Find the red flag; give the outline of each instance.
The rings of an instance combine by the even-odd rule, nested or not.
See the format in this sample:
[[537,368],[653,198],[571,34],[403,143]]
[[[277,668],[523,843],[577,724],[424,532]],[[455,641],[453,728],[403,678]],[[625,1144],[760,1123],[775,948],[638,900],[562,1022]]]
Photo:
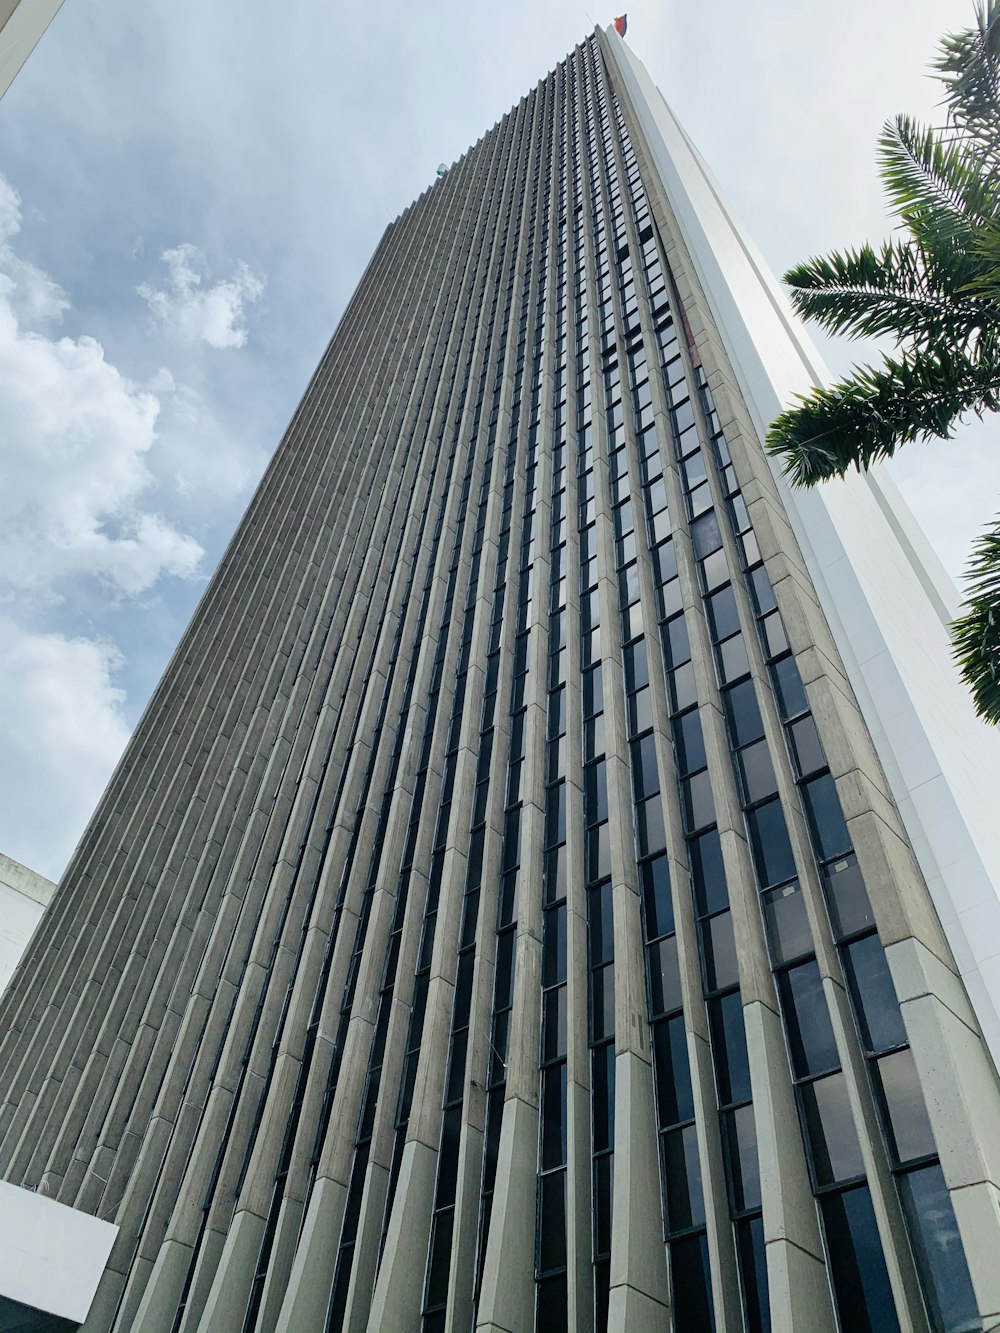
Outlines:
[[624,15],[614,18],[614,26],[619,35],[623,38],[626,34],[627,28],[627,14],[622,14]]

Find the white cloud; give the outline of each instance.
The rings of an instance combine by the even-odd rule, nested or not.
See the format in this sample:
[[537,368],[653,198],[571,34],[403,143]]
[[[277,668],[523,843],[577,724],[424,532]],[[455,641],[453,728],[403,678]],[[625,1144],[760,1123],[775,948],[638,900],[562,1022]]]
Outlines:
[[122,662],[116,649],[107,643],[27,631],[7,617],[0,617],[0,789],[5,794],[0,806],[0,848],[54,879],[59,876],[128,738],[129,730],[122,708],[124,693],[114,684],[114,674]]
[[45,273],[20,259],[8,243],[20,226],[20,199],[0,176],[0,428],[0,586],[50,597],[58,594],[60,581],[75,575],[95,575],[111,581],[122,592],[136,595],[166,573],[190,578],[202,557],[199,544],[147,509],[144,502],[155,481],[145,460],[155,442],[159,399],[134,384],[106,360],[101,344],[89,337],[55,339],[31,329],[31,324],[60,314],[69,305],[61,290]]
[[231,277],[206,286],[208,275],[206,258],[195,245],[183,244],[162,253],[161,261],[167,268],[166,287],[161,289],[144,282],[136,289],[156,317],[182,341],[191,344],[202,342],[216,349],[241,348],[246,344],[248,307],[260,300],[266,283],[243,262],[238,262]]

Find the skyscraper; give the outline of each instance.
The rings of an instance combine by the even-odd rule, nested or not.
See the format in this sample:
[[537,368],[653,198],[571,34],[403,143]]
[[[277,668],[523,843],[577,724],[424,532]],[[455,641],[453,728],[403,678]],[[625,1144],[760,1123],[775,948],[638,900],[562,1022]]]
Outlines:
[[[0,1217],[40,1216],[39,1267],[77,1261],[88,1333],[680,1332],[968,1333],[1000,1322],[1000,1087],[997,1080],[997,857],[987,803],[1000,778],[998,741],[974,720],[947,660],[948,589],[886,478],[866,478],[809,498],[790,496],[761,451],[761,431],[783,398],[821,373],[774,286],[641,66],[612,31],[586,40],[388,228],[227,553],[148,708],[0,1010]],[[19,1302],[25,1329],[51,1310],[44,1284],[9,1289],[0,1231],[0,1291]]]

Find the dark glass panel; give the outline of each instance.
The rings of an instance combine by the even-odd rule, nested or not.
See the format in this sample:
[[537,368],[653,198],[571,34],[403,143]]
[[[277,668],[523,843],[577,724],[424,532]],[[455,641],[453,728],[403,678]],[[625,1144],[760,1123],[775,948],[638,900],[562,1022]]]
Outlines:
[[844,950],[847,973],[859,1020],[864,1044],[868,1052],[879,1053],[907,1043],[906,1033],[884,951],[877,935],[870,935],[851,944]]
[[650,1016],[654,1017],[680,1009],[682,1002],[676,936],[670,935],[648,947],[649,986],[650,994]]
[[864,1174],[864,1164],[851,1110],[845,1077],[841,1072],[801,1086],[802,1103],[809,1139],[816,1184],[822,1186],[845,1181]]
[[564,1170],[540,1177],[540,1200],[539,1271],[543,1273],[566,1267],[565,1176]]
[[712,991],[724,989],[738,983],[738,965],[731,912],[727,911],[702,922],[701,932],[706,989]]
[[595,1049],[592,1054],[593,1151],[600,1152],[613,1146],[614,1130],[614,1069],[615,1051],[613,1045],[607,1044]]
[[729,901],[718,829],[713,828],[707,832],[689,840],[689,853],[696,906],[699,915],[712,914],[728,906]]
[[544,1329],[546,1333],[568,1333],[567,1278],[565,1272],[537,1282],[536,1327],[539,1331]]
[[601,756],[605,753],[605,726],[604,715],[601,714],[584,722],[584,761],[588,762]]
[[606,762],[602,760],[587,767],[584,772],[584,797],[585,821],[588,827],[608,819],[608,806]]
[[544,1069],[543,1076],[541,1117],[542,1123],[541,1168],[545,1170],[564,1165],[566,1160],[567,1128],[566,1097],[566,1063],[560,1064]]
[[607,822],[589,831],[586,836],[586,882],[591,883],[609,876],[611,870],[609,832]]
[[726,1105],[748,1101],[752,1094],[741,995],[735,991],[725,996],[709,1002],[709,1014],[720,1105]]
[[543,930],[542,985],[546,987],[566,981],[566,959],[567,953],[566,926],[566,905],[562,904],[545,912]]
[[548,788],[546,795],[546,820],[545,837],[547,847],[565,842],[566,836],[566,782],[560,782],[555,786]]
[[715,512],[711,511],[694,520],[690,526],[692,542],[696,559],[703,559],[723,545],[718,517]]
[[901,1191],[915,1241],[924,1289],[931,1311],[936,1333],[971,1333],[981,1327],[964,1252],[951,1201],[940,1166],[936,1164],[901,1177]]
[[639,690],[629,696],[628,704],[629,718],[629,735],[635,735],[651,727],[653,720],[652,711],[651,690],[647,687]]
[[828,773],[801,786],[819,860],[827,860],[833,857],[843,855],[851,850],[851,842],[832,776]]
[[565,845],[546,851],[545,858],[544,891],[544,900],[546,904],[550,904],[566,896],[567,878],[567,857]]
[[674,919],[668,856],[659,856],[640,866],[644,899],[646,939],[653,939],[672,933],[674,929]]
[[495,1008],[500,1009],[509,1007],[512,1001],[513,989],[513,948],[515,936],[515,930],[507,930],[498,936],[497,943],[495,986]]
[[766,740],[761,740],[739,752],[738,756],[744,803],[754,804],[773,794],[778,789],[768,746]]
[[813,943],[807,915],[804,896],[798,883],[794,882],[766,892],[762,896],[766,927],[774,961],[778,964],[790,961],[799,956],[813,951]]
[[771,671],[776,692],[779,711],[782,720],[786,721],[808,711],[809,706],[799,672],[793,656],[789,656],[773,664]]
[[625,681],[627,691],[631,692],[649,684],[648,652],[645,640],[640,640],[626,647],[624,651]]
[[747,820],[756,870],[762,889],[795,878],[794,860],[780,801],[775,799],[747,812]]
[[703,1234],[672,1242],[669,1246],[673,1300],[674,1333],[714,1333],[715,1326],[710,1277],[707,1237]]
[[664,642],[664,650],[668,665],[676,667],[690,661],[691,657],[690,646],[684,616],[680,615],[665,623],[663,636]]
[[631,743],[631,754],[633,778],[636,800],[640,801],[659,792],[660,788],[656,756],[654,737],[651,733]]
[[774,609],[776,604],[772,588],[763,564],[748,572],[748,578],[753,596],[754,602],[758,615],[763,615]]
[[603,710],[603,678],[602,667],[598,666],[583,673],[583,709],[584,717],[589,717]]
[[797,1077],[806,1077],[838,1068],[839,1060],[821,975],[817,961],[813,960],[780,974],[779,985],[785,1009],[793,1067]]
[[548,1061],[563,1058],[566,1054],[566,1014],[567,992],[565,986],[559,986],[546,992],[543,1001],[543,1060]]
[[590,965],[597,966],[611,960],[614,954],[613,929],[613,901],[611,883],[607,882],[589,891],[589,921]]
[[667,1133],[664,1138],[664,1168],[667,1190],[668,1231],[673,1233],[703,1224],[705,1217],[700,1163],[695,1124]]
[[826,1234],[828,1258],[841,1329],[854,1333],[898,1333],[899,1326],[869,1191],[865,1185],[842,1193],[824,1195],[821,1202]]
[[594,1160],[593,1169],[594,1193],[594,1250],[595,1256],[609,1255],[611,1247],[611,1227],[613,1184],[613,1155],[606,1154]]
[[728,585],[705,599],[708,612],[713,641],[718,642],[728,638],[741,630],[736,601],[732,586]]
[[826,894],[835,936],[839,939],[874,926],[874,919],[867,893],[855,855],[851,854],[827,866],[824,871]]
[[912,1052],[908,1047],[883,1057],[877,1061],[887,1111],[891,1137],[897,1160],[903,1163],[934,1154],[936,1147]]
[[692,777],[683,779],[680,784],[686,828],[688,832],[694,832],[713,822],[715,817],[714,806],[708,770],[706,769]]
[[639,856],[644,856],[662,852],[666,846],[666,833],[660,796],[657,795],[638,805],[636,812]]
[[779,611],[774,611],[760,621],[764,636],[766,648],[766,655],[770,658],[777,657],[789,648]]
[[717,649],[720,673],[723,683],[729,683],[735,681],[748,674],[750,670],[749,662],[742,634],[738,634],[723,642]]
[[614,963],[595,970],[591,973],[591,1042],[597,1043],[613,1035],[614,1029]]
[[748,1104],[724,1114],[726,1152],[729,1166],[731,1186],[731,1206],[736,1211],[750,1211],[761,1207],[761,1195],[755,1124],[752,1105]]
[[762,1218],[757,1217],[737,1223],[737,1241],[739,1265],[746,1317],[747,1333],[771,1333],[771,1324],[763,1223]]
[[764,734],[764,730],[753,681],[748,679],[724,691],[724,698],[726,713],[734,746],[741,747],[761,738]]
[[693,705],[697,700],[697,693],[693,666],[690,662],[671,672],[669,677],[671,711],[679,711]]
[[655,1072],[658,1096],[659,1123],[662,1128],[690,1120],[694,1114],[686,1040],[683,1015],[658,1022],[654,1027]]
[[826,761],[814,720],[811,715],[801,719],[789,726],[788,731],[792,744],[792,748],[799,776],[805,776],[825,767]]
[[702,584],[706,591],[714,589],[729,579],[729,568],[724,550],[720,548],[704,559],[701,563]]
[[704,767],[707,761],[701,724],[698,710],[694,709],[676,718],[673,724],[674,739],[679,774],[684,775],[697,771]]
[[454,1212],[453,1207],[437,1214],[434,1219],[434,1233],[432,1237],[426,1299],[426,1304],[430,1307],[446,1304],[448,1293],[448,1280],[452,1243],[452,1235]]
[[515,869],[506,873],[502,877],[498,899],[497,918],[498,927],[502,927],[511,923],[516,920],[518,907],[518,892],[519,870]]

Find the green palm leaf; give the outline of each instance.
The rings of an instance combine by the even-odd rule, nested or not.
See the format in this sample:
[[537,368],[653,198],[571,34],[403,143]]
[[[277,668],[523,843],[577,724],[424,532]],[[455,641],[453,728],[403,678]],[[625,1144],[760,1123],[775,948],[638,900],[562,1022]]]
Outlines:
[[992,723],[1000,722],[1000,521],[977,539],[967,579],[967,611],[952,625],[955,655],[965,681],[970,686],[979,714]]

